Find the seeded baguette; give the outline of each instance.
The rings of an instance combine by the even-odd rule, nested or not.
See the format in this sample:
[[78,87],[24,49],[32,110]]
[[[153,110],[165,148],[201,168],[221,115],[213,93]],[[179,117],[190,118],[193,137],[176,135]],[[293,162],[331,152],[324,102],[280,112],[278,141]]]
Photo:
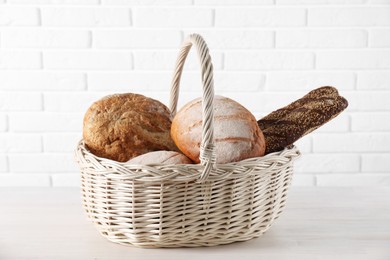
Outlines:
[[271,113],[259,120],[258,119],[258,124],[262,130],[264,130],[269,127],[282,118],[286,116],[293,110],[297,108],[301,107],[310,100],[317,100],[321,98],[335,98],[339,96],[339,94],[336,88],[329,86],[325,86],[313,90],[308,93],[302,98],[295,101],[290,104]]
[[341,113],[348,105],[347,100],[339,95],[336,88],[327,86],[313,90],[303,97],[284,107],[273,112],[259,120],[258,121],[258,125],[263,132],[266,144],[266,149],[265,154],[279,151],[292,144],[302,137],[318,128],[331,120]]

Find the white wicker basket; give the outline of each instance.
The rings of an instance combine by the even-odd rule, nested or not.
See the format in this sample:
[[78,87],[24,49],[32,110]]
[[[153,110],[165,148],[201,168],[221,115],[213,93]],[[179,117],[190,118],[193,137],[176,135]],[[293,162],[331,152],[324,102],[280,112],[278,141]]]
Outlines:
[[178,59],[172,83],[170,108],[174,115],[176,111],[180,78],[185,60],[189,51],[193,45],[197,48],[202,68],[203,96],[203,127],[200,164],[176,165],[132,165],[98,157],[89,152],[82,141],[78,144],[75,155],[81,170],[81,186],[83,207],[101,234],[111,241],[122,244],[143,247],[187,247],[210,246],[248,240],[263,234],[280,214],[284,207],[293,172],[293,161],[300,155],[295,146],[263,157],[247,159],[236,163],[216,164],[213,139],[213,69],[207,46],[201,36],[194,34],[189,36],[183,45]]

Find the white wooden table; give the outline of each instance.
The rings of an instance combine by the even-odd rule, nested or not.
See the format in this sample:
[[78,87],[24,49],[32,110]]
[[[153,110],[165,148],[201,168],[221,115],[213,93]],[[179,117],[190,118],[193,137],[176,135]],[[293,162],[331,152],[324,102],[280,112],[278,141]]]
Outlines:
[[286,209],[282,215],[264,236],[249,241],[208,248],[142,249],[114,244],[101,237],[86,217],[80,205],[80,194],[77,188],[0,188],[0,260],[24,259],[33,259],[139,259],[146,260],[151,259],[168,260],[184,259],[188,260],[197,259],[207,260],[230,259],[267,259],[278,260],[282,259],[317,260],[321,259],[390,260],[390,188],[291,188]]

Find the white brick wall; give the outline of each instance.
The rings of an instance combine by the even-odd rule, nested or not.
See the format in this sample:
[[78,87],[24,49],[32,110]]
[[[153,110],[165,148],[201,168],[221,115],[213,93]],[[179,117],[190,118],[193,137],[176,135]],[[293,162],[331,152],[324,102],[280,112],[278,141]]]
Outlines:
[[364,30],[358,29],[341,29],[337,30],[333,29],[312,29],[308,30],[302,29],[295,30],[297,29],[281,30],[277,30],[276,37],[277,48],[358,48],[367,46],[367,37],[368,33]]
[[[297,142],[303,155],[297,163],[293,184],[304,186],[390,186],[390,0],[133,0],[0,0],[0,186],[77,186],[79,182],[78,168],[73,161],[73,151],[81,135],[83,113],[93,101],[107,94],[119,92],[137,92],[168,103],[172,72],[180,44],[186,35],[195,32],[202,34],[210,47],[215,71],[215,94],[228,96],[244,104],[258,118],[300,97],[313,88],[325,85],[335,85],[349,101],[349,108],[332,122]],[[199,67],[196,55],[192,51],[185,66],[179,106],[201,94]]]
[[234,51],[226,53],[225,62],[225,66],[226,70],[238,70],[242,71],[255,70],[293,70],[312,69],[314,66],[314,53],[304,51],[299,52],[291,51],[275,51],[271,52],[267,51]]
[[69,30],[47,29],[26,29],[14,29],[4,30],[2,33],[2,46],[5,48],[43,48],[47,49],[64,48],[88,48],[90,45],[90,32],[85,30]]
[[[1,87],[1,91],[33,91],[38,93],[36,94],[42,93],[39,91],[82,91],[86,89],[86,77],[84,73],[80,72],[59,72],[43,70],[35,71],[28,71],[19,69],[14,71],[1,71],[0,76]],[[24,77],[20,77],[21,74]],[[12,94],[13,92],[8,93]]]
[[47,51],[43,56],[43,66],[45,69],[62,70],[131,70],[133,66],[132,57],[131,53],[127,51]]
[[0,25],[3,26],[39,26],[40,22],[39,9],[34,7],[10,6],[1,6],[0,11]]
[[206,8],[200,7],[196,8],[188,7],[183,8],[179,7],[162,7],[157,7],[137,8],[134,12],[134,26],[141,28],[148,28],[152,27],[167,28],[173,27],[178,28],[189,27],[193,28],[202,27],[209,27],[213,26],[213,20],[214,10],[210,8]]
[[370,69],[375,66],[378,69],[390,69],[390,51],[386,50],[370,50],[350,51],[343,50],[341,51],[321,51],[317,53],[316,67],[320,69]]
[[366,26],[390,26],[390,15],[389,17],[390,7],[385,7],[361,6],[357,7],[347,6],[341,7],[331,7],[327,8],[321,7],[309,8],[308,23],[309,26],[332,26],[336,27],[341,26],[355,27]]
[[4,70],[11,69],[41,69],[42,67],[42,62],[41,53],[37,51],[7,50],[1,50],[0,53],[0,69]]
[[126,27],[131,25],[131,17],[130,10],[126,8],[110,8],[88,7],[45,7],[47,6],[41,8],[41,12],[42,26],[51,27],[113,27],[121,26]]
[[275,27],[294,27],[305,26],[306,18],[306,8],[296,8],[262,7],[261,8],[255,7],[239,7],[234,7],[226,8],[222,7],[216,9],[215,26],[226,28],[231,27],[235,28],[248,27],[254,28]]

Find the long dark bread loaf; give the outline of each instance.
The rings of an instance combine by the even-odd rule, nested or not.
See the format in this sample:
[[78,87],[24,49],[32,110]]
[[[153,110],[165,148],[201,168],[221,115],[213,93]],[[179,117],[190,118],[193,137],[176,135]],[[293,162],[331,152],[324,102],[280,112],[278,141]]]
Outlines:
[[302,137],[328,122],[342,112],[348,105],[347,100],[339,95],[336,88],[327,86],[313,90],[303,97],[284,107],[273,112],[259,120],[258,119],[258,124],[263,132],[266,143],[266,154],[273,152],[279,151],[292,144]]
[[274,111],[266,116],[259,120],[258,119],[258,124],[263,131],[270,126],[272,126],[276,122],[290,113],[294,109],[301,107],[310,99],[312,100],[315,99],[317,100],[321,98],[335,98],[339,95],[337,89],[333,87],[328,86],[324,86],[313,90],[308,93],[303,97],[293,102],[287,106]]

